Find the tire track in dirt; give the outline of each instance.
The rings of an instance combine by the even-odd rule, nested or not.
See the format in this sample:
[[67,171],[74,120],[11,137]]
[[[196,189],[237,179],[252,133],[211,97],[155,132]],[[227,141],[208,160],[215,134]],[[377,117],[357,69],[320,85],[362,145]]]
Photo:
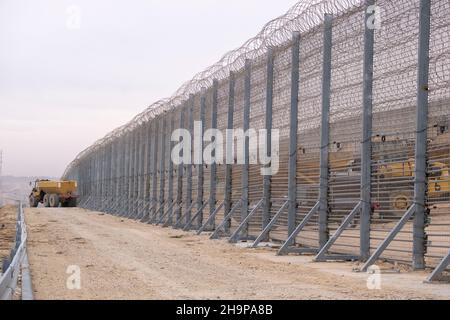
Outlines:
[[[29,230],[29,256],[36,299],[421,299],[450,298],[450,291],[436,290],[421,283],[421,275],[405,275],[397,282],[394,277],[388,276],[392,283],[381,290],[369,291],[366,286],[366,275],[351,273],[352,265],[339,263],[312,264],[309,257],[275,257],[274,252],[267,249],[252,250],[230,245],[224,241],[210,241],[206,235],[200,237],[185,232],[157,227],[77,208],[39,209],[26,209],[26,217]],[[66,270],[69,265],[76,265],[81,267],[81,290],[68,290],[66,286],[67,277]]]

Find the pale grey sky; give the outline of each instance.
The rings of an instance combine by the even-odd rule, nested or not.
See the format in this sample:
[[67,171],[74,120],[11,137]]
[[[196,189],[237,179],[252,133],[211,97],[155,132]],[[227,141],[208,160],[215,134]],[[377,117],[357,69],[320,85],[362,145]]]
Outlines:
[[[60,176],[69,162],[82,150],[113,129],[123,124],[155,101],[172,95],[181,84],[190,79],[198,72],[219,60],[225,52],[240,46],[249,38],[257,34],[266,22],[286,12],[297,0],[88,0],[0,0],[0,147],[4,152],[3,173],[18,176],[39,175]],[[76,19],[78,9],[80,13],[80,20]]]

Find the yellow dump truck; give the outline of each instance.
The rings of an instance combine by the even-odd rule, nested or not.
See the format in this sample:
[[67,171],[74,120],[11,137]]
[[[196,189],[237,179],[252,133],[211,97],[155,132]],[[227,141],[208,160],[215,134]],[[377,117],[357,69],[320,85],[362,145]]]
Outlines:
[[[433,162],[430,167],[428,181],[428,196],[434,199],[439,198],[448,197],[450,193],[450,181],[449,168],[445,163],[437,162]],[[382,177],[391,179],[399,184],[395,179],[404,178],[413,178],[415,175],[415,163],[413,158],[407,161],[390,163],[381,165],[378,166],[377,174]],[[408,190],[405,185],[405,190],[399,190],[390,193],[391,205],[393,210],[401,210],[405,211],[412,203],[413,199],[413,190]]]
[[60,204],[63,207],[76,207],[77,203],[77,197],[76,193],[77,187],[77,181],[60,181],[40,180],[36,180],[34,184],[32,191],[29,197],[30,207],[37,207],[41,203],[46,207],[59,207]]

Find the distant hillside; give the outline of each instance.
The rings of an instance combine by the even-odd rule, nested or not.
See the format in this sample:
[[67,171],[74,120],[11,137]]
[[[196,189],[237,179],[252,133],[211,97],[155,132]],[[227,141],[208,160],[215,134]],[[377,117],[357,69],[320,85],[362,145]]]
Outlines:
[[28,203],[28,197],[31,191],[30,181],[31,183],[38,179],[57,179],[53,177],[22,177],[6,176],[2,176],[0,179],[0,206],[7,204],[14,204],[15,200],[21,200],[26,202],[24,203]]

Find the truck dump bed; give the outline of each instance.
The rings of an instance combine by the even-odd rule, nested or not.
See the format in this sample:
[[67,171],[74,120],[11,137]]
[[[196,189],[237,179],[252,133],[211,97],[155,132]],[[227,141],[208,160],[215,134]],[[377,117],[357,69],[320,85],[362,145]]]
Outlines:
[[77,186],[75,181],[39,181],[38,184],[39,188],[46,193],[51,194],[64,194],[73,193],[77,190]]

